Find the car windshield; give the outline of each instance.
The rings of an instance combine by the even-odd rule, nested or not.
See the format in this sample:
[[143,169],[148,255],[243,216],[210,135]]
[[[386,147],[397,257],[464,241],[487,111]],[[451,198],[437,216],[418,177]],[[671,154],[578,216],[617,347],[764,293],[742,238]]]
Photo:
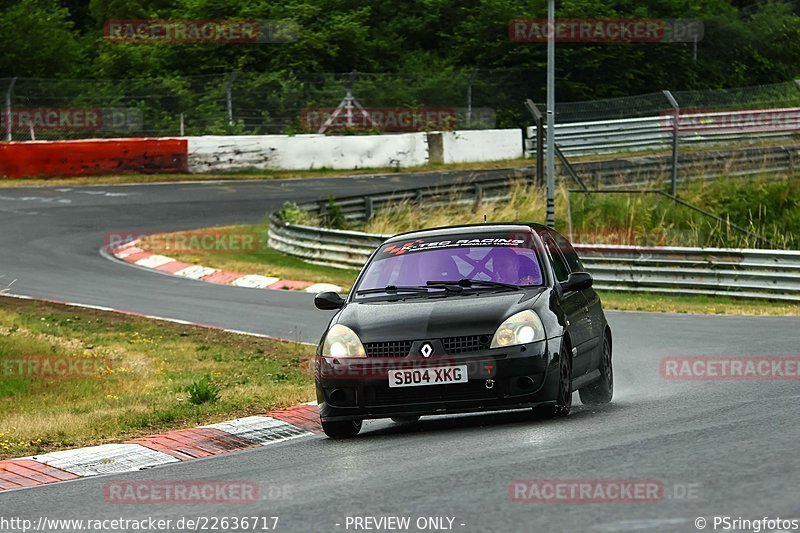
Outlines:
[[[417,239],[407,242],[385,244],[380,248],[367,268],[356,292],[380,293],[379,289],[426,286],[430,282],[450,282],[457,283],[462,280],[471,280],[473,286],[480,286],[481,281],[519,286],[534,286],[542,284],[542,269],[529,234],[520,235],[494,234],[456,235],[452,236]],[[431,292],[443,289],[431,288]]]

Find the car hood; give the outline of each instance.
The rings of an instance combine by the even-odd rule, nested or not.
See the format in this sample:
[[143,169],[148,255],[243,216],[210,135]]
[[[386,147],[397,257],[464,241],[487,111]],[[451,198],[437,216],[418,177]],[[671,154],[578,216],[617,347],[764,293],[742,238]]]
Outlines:
[[455,295],[442,298],[410,298],[405,301],[350,302],[340,313],[336,322],[354,330],[363,343],[448,337],[456,336],[493,334],[497,328],[508,316],[525,309],[530,309],[543,292],[544,287],[520,292],[481,293],[476,295],[463,296]]

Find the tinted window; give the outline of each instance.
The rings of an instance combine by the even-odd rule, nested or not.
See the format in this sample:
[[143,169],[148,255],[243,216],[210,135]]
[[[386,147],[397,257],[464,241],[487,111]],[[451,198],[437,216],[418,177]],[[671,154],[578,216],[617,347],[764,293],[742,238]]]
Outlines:
[[563,253],[568,266],[572,272],[583,272],[585,270],[577,254],[577,253],[567,239],[560,234],[554,231],[550,232],[558,246]]
[[421,239],[409,242],[384,244],[368,266],[362,280],[356,289],[363,290],[385,287],[389,285],[408,286],[424,285],[429,281],[457,281],[461,279],[502,282],[517,285],[542,285],[543,279],[540,264],[532,240],[501,234],[473,234]]
[[570,270],[559,248],[556,244],[553,238],[548,235],[545,239],[545,243],[557,281],[566,281],[569,275]]

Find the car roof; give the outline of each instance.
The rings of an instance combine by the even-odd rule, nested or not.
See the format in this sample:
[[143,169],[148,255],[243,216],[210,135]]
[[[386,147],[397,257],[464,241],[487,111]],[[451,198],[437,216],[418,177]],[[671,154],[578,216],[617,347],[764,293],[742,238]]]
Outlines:
[[484,223],[480,224],[472,224],[440,227],[414,231],[398,234],[384,241],[387,243],[414,238],[444,237],[461,234],[480,234],[490,232],[525,232],[547,230],[546,226],[535,223]]

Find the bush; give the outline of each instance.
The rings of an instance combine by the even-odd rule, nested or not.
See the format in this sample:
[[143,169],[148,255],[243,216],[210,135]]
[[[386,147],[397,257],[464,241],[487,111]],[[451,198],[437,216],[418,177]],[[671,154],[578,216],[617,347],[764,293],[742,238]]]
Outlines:
[[278,213],[279,218],[286,223],[304,225],[313,225],[315,221],[313,217],[307,212],[299,207],[296,203],[287,201],[283,205],[281,210]]
[[186,390],[189,394],[189,402],[195,405],[200,405],[206,403],[215,403],[219,398],[219,388],[210,381],[210,376],[206,375],[201,379],[189,385]]
[[347,229],[348,225],[341,207],[335,203],[335,197],[330,194],[328,201],[327,207],[324,219],[324,225],[329,228],[334,229]]

